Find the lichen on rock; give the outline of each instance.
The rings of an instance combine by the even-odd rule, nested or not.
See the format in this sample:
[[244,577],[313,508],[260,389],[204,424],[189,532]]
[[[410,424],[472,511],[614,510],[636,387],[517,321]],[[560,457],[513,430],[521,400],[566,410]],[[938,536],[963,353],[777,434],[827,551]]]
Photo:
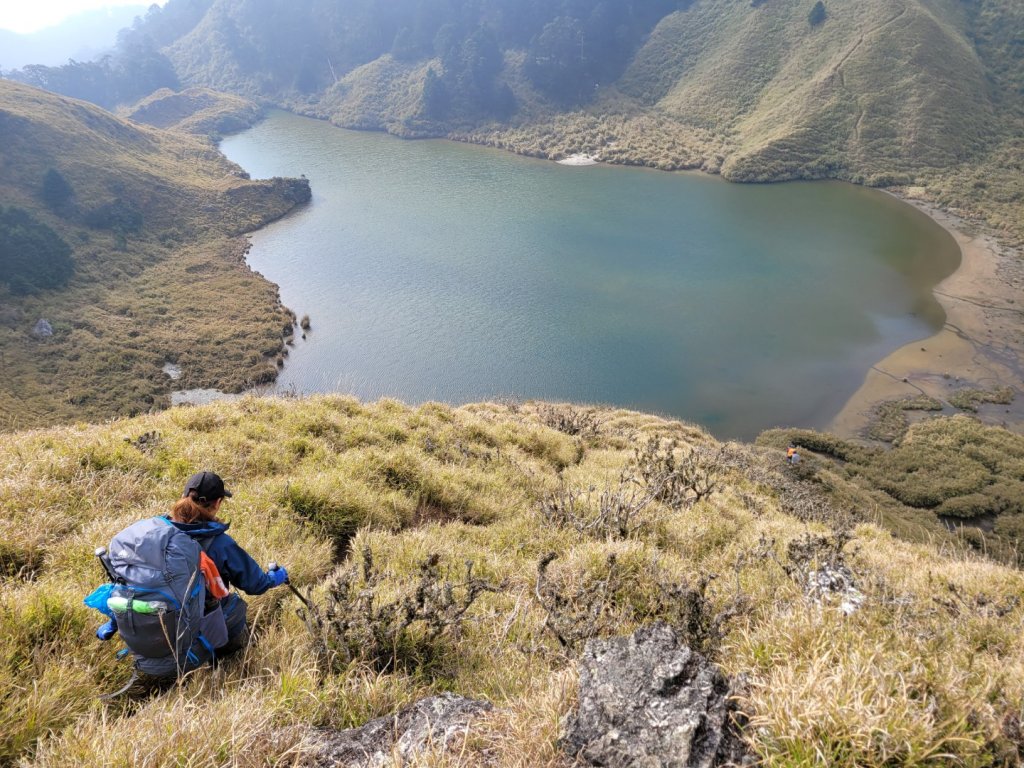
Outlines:
[[579,707],[569,717],[563,742],[564,749],[591,765],[614,767],[639,766],[646,768],[704,768],[745,764],[746,749],[736,725],[732,700],[733,685],[715,665],[680,642],[675,630],[663,623],[655,623],[625,637],[590,640],[579,662]]
[[453,741],[466,734],[472,719],[492,709],[489,703],[446,693],[422,699],[392,715],[372,720],[362,727],[338,731],[315,729],[306,737],[306,752],[305,768],[380,768],[394,765],[397,757],[401,762],[412,762],[427,749],[443,749]]

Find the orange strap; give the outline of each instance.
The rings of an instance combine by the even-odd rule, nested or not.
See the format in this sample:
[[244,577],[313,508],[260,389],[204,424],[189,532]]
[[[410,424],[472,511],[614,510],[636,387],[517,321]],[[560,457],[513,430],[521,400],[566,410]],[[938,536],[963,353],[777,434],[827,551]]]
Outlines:
[[227,588],[220,575],[216,565],[207,555],[205,552],[200,552],[200,569],[205,578],[207,591],[214,598],[219,599],[226,597],[229,593]]

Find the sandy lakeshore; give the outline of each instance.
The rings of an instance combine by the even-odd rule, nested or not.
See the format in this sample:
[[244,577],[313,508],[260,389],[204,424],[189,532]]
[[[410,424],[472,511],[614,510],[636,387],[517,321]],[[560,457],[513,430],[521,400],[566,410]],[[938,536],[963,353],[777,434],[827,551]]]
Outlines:
[[974,226],[947,212],[913,198],[901,198],[921,210],[951,233],[962,250],[961,266],[933,290],[947,315],[943,329],[932,337],[903,346],[872,367],[862,385],[834,419],[828,429],[846,437],[860,436],[871,420],[874,409],[880,402],[924,394],[946,402],[956,390],[967,388],[991,389],[1010,385],[1017,395],[1013,404],[983,406],[978,415],[986,422],[1019,430],[1024,428],[1024,323],[1024,265],[1018,252],[1002,247],[992,235],[971,232]]

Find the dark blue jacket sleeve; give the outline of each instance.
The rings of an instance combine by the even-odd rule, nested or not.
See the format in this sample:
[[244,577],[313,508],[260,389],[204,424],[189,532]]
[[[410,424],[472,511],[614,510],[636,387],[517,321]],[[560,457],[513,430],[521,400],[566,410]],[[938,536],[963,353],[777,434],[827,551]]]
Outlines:
[[208,554],[217,566],[222,578],[229,584],[237,587],[251,595],[260,595],[267,591],[274,584],[254,559],[226,533],[216,537],[209,549]]

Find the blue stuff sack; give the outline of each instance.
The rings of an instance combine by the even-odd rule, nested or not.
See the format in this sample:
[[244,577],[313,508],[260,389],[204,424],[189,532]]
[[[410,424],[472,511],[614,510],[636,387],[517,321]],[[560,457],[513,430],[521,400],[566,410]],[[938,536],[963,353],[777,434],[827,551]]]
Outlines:
[[105,583],[99,587],[84,599],[84,604],[97,610],[111,619],[115,618],[114,614],[107,605],[108,600],[117,585],[110,583]]

